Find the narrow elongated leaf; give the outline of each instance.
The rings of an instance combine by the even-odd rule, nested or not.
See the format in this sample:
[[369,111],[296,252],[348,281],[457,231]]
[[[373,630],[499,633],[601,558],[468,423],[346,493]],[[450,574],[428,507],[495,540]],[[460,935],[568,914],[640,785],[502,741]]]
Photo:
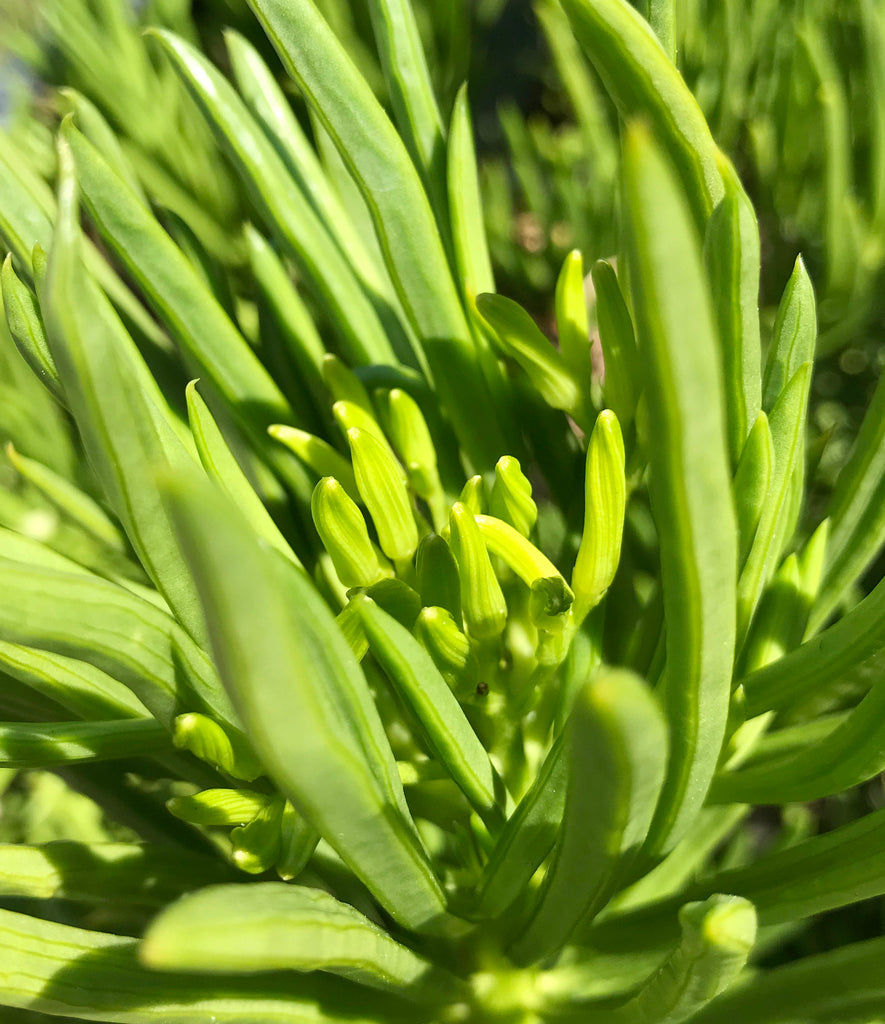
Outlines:
[[161,977],[138,963],[138,940],[79,929],[4,910],[0,912],[0,1004],[49,1014],[119,1024],[193,1024],[197,1020],[228,1024],[376,1024],[379,1018],[402,1024],[414,1021],[414,1008],[388,1001],[380,994],[356,988],[339,979],[303,978],[210,979],[195,974],[165,974]]
[[226,722],[235,720],[234,712],[207,656],[169,614],[117,585],[85,572],[78,574],[21,563],[0,556],[0,592],[5,596],[0,605],[0,638],[9,642],[41,648],[72,658],[83,660],[125,684],[160,722],[170,727],[175,716],[198,707],[207,709]]
[[89,664],[48,651],[0,641],[0,667],[4,672],[85,719],[147,717],[147,711],[143,704],[121,683]]
[[191,381],[186,390],[186,396],[189,419],[200,459],[208,475],[226,492],[248,519],[255,533],[300,568],[300,561],[276,525],[229,448],[209,409],[196,390],[196,381]]
[[760,242],[758,225],[752,206],[733,169],[724,159],[720,162],[726,194],[714,211],[707,227],[705,253],[722,353],[726,402],[729,448],[733,465],[737,466],[748,434],[762,407],[761,376],[761,347],[759,317]]
[[459,281],[473,295],[496,290],[484,226],[477,164],[466,83],[458,91],[452,113],[447,152],[448,178],[448,200],[455,260]]
[[370,0],[368,5],[379,55],[399,133],[420,173],[439,224],[445,224],[447,207],[446,194],[446,150],[444,129],[411,0]]
[[217,881],[221,882],[231,875],[230,869],[219,861],[177,847],[130,843],[85,843],[62,841],[38,845],[0,845],[0,895],[38,899],[63,899],[95,903],[118,902],[160,908],[186,891]]
[[700,108],[681,76],[669,59],[649,26],[626,0],[561,0],[579,42],[599,73],[623,118],[642,117],[648,118],[660,143],[667,152],[680,178],[697,225],[702,229],[708,216],[725,194],[717,158],[718,152]]
[[619,871],[626,869],[646,838],[665,776],[668,743],[666,723],[660,708],[644,682],[625,671],[602,671],[589,681],[577,697],[566,728],[568,770],[565,806],[558,844],[531,920],[511,950],[521,963],[539,960],[561,948],[581,921],[599,911],[610,895]]
[[885,377],[881,377],[868,408],[850,456],[840,471],[828,508],[830,531],[823,582],[809,624],[809,632],[814,632],[825,624],[839,600],[851,583],[857,580],[876,556],[885,541]]
[[363,596],[355,599],[370,648],[402,698],[412,709],[425,731],[431,745],[451,776],[491,828],[503,825],[502,810],[497,800],[502,788],[486,752],[457,701],[426,651],[410,633],[369,598]]
[[281,159],[254,121],[229,83],[199,51],[172,33],[158,30],[154,33],[232,160],[258,208],[297,259],[307,279],[329,312],[330,319],[340,328],[353,360],[360,362],[394,362],[394,354],[375,312],[359,285],[343,255],[309,201],[289,176]]
[[12,256],[10,253],[4,262],[0,276],[4,308],[8,327],[17,347],[34,372],[56,398],[61,400],[63,392],[56,367],[45,337],[45,329],[36,297],[17,276],[12,264]]
[[40,768],[73,763],[124,758],[168,752],[171,748],[169,733],[159,724],[150,718],[106,722],[98,721],[66,723],[0,723],[0,766],[15,768]]
[[817,331],[816,307],[813,287],[800,255],[797,260],[780,302],[773,332],[773,338],[766,362],[762,401],[764,409],[770,414],[787,385],[802,365],[813,358]]
[[459,981],[391,938],[388,934],[349,905],[320,890],[271,882],[247,886],[213,886],[181,899],[152,923],[141,945],[140,957],[147,965],[164,970],[190,970],[213,973],[246,973],[284,970],[332,972],[373,987],[390,988],[418,999],[460,992]]
[[731,1024],[735,1021],[765,1020],[766,1024],[793,1024],[797,1021],[814,1019],[855,1024],[878,1019],[885,1004],[885,987],[881,967],[885,949],[885,939],[880,938],[850,944],[758,974],[750,981],[734,988],[692,1018],[693,1024]]
[[182,473],[195,470],[195,464],[170,425],[168,411],[156,406],[139,386],[139,378],[148,371],[135,372],[130,341],[120,339],[126,332],[82,266],[76,187],[66,147],[62,147],[59,213],[45,286],[47,326],[50,346],[64,383],[65,391],[89,458],[145,569],[184,626],[199,643],[205,634],[195,590],[151,475],[156,466],[176,467]]
[[775,455],[768,418],[765,413],[760,411],[744,444],[734,477],[733,491],[735,500],[739,541],[739,566],[743,567],[753,545],[757,528],[762,517],[774,468]]
[[616,415],[625,428],[632,422],[641,386],[640,370],[637,359],[636,342],[632,320],[612,265],[605,261],[597,261],[590,270],[596,294],[596,308],[598,327],[605,363],[605,374],[603,389],[606,403]]
[[[269,772],[287,795],[387,909],[408,928],[432,928],[444,909],[442,893],[407,811],[393,757],[361,671],[334,619],[309,581],[276,553],[263,548],[236,510],[211,490],[177,481],[168,484],[168,499],[184,548],[196,576],[220,673]],[[211,514],[212,535],[205,528]]]
[[649,839],[650,851],[665,852],[675,844],[699,810],[717,762],[728,713],[735,631],[735,584],[737,540],[724,426],[724,398],[716,351],[716,336],[696,234],[674,177],[645,130],[630,128],[625,147],[625,189],[637,317],[644,343],[645,391],[648,405],[652,508],[660,540],[667,647],[665,705],[670,726],[671,756],[667,779]]
[[803,456],[805,417],[811,378],[811,363],[804,363],[783,390],[769,417],[769,421],[774,458],[773,471],[752,545],[738,582],[737,600],[738,614],[738,637],[743,640],[762,593],[777,565],[782,541],[779,530],[787,511],[793,476]]
[[568,761],[564,753],[564,739],[560,735],[548,753],[531,788],[522,799],[495,843],[482,876],[476,913],[480,917],[498,917],[524,892],[536,870],[553,848],[562,820],[565,803]]
[[746,677],[742,682],[747,702],[747,714],[751,716],[770,710],[783,710],[828,687],[846,683],[861,687],[879,679],[885,658],[885,580],[844,617],[820,634],[809,639],[796,650],[775,662]]
[[428,199],[404,145],[363,78],[310,0],[250,0],[250,4],[284,63],[337,148],[369,206],[388,268],[403,307],[420,339],[443,402],[461,444],[476,468],[487,469],[508,449],[479,362]]

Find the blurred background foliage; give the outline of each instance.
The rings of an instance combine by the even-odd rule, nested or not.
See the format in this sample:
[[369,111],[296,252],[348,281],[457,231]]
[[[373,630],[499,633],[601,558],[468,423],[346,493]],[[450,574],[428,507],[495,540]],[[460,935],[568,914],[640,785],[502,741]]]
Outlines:
[[[818,294],[821,334],[810,422],[809,512],[813,523],[847,452],[885,364],[885,6],[880,0],[679,0],[674,31],[677,62],[722,146],[735,163],[759,215],[763,249],[762,306],[768,324],[798,252],[804,255]],[[243,0],[0,0],[0,174],[11,175],[50,206],[54,167],[53,132],[59,118],[71,110],[94,140],[113,127],[129,167],[169,229],[231,303],[246,334],[261,314],[259,296],[250,295],[241,223],[249,217],[249,203],[175,76],[140,28],[160,24],[198,43],[225,68],[224,28],[240,31],[277,67],[277,61]],[[459,85],[468,79],[481,169],[485,218],[499,291],[523,303],[551,334],[553,285],[566,253],[579,247],[586,263],[616,255],[619,147],[617,118],[593,71],[580,53],[555,0],[413,0],[443,112],[449,114]],[[0,772],[0,842],[120,836],[88,798],[88,779]],[[42,423],[47,451],[30,453],[67,476],[77,459],[51,427],[57,408],[9,344],[0,344],[0,442],[16,441],[17,425]],[[55,548],[88,563],[89,545],[17,477],[15,488],[0,489],[0,525],[53,533]],[[315,0],[380,96],[386,97],[365,0]],[[879,900],[828,918],[801,938],[804,953],[882,929]],[[834,826],[885,802],[882,780],[814,808],[815,828]],[[305,130],[315,130],[292,85],[279,77]],[[811,829],[807,809],[796,809],[795,829]],[[728,847],[723,862],[739,863],[748,850]],[[13,684],[4,679],[7,716],[16,699]],[[335,161],[320,133],[315,140],[325,160]],[[20,718],[35,717],[24,695]],[[883,576],[881,562],[869,572],[873,583]],[[16,475],[4,460],[0,474]]]

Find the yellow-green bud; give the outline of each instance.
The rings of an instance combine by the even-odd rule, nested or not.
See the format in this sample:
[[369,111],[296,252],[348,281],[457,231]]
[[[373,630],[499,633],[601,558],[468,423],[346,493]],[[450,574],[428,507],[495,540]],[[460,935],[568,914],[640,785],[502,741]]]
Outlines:
[[177,716],[173,728],[173,743],[177,748],[186,750],[224,773],[238,779],[252,781],[263,774],[263,769],[253,751],[246,736],[230,724],[223,727],[211,718],[199,713],[188,713]]
[[458,500],[469,509],[475,515],[487,511],[485,483],[480,475],[475,475],[466,481]]
[[598,417],[588,444],[585,478],[585,513],[583,533],[572,577],[572,588],[575,594],[575,616],[578,622],[601,600],[613,579],[619,563],[626,503],[625,456],[622,435],[617,418],[611,410],[604,410]]
[[[355,429],[362,430],[372,434],[392,452],[389,444],[380,425],[373,415],[360,406],[348,401],[341,400],[334,403],[332,409],[335,419],[346,437],[348,430]],[[405,479],[405,475],[400,467],[400,472]]]
[[419,406],[405,391],[395,388],[389,392],[388,405],[389,419],[388,423],[390,435],[394,446],[405,464],[412,487],[418,495],[428,501],[436,497],[441,490],[437,468],[437,455],[429,429]]
[[275,424],[268,427],[268,434],[285,445],[316,474],[321,477],[328,476],[335,477],[353,500],[360,500],[352,467],[349,460],[324,440],[303,430],[285,425]]
[[590,380],[591,366],[588,307],[584,286],[584,276],[582,256],[579,250],[574,250],[565,257],[557,282],[555,293],[555,312],[560,352],[565,362],[579,379]]
[[278,876],[285,881],[293,880],[299,875],[306,865],[316,847],[319,837],[316,831],[295,809],[287,800],[283,809],[280,827],[280,850],[276,865]]
[[528,538],[536,522],[538,513],[536,504],[533,499],[531,483],[522,472],[519,461],[511,456],[505,456],[498,460],[495,469],[495,480],[491,491],[490,510],[492,515],[514,527],[521,534]]
[[247,790],[223,788],[202,791],[191,796],[179,796],[169,799],[166,803],[167,808],[175,817],[193,824],[232,827],[245,824],[252,820],[273,799],[269,795]]
[[284,802],[282,798],[276,798],[264,808],[247,824],[232,830],[231,835],[233,863],[242,870],[251,874],[261,874],[275,865],[280,854],[281,842],[281,827]]
[[440,673],[458,698],[466,700],[475,696],[479,677],[479,667],[470,647],[469,641],[449,612],[442,607],[424,607],[415,623],[415,634],[430,655]]
[[499,636],[505,628],[507,616],[507,607],[502,590],[493,570],[487,549],[473,514],[462,502],[456,502],[452,508],[450,520],[452,544],[460,571],[461,601],[464,619],[471,636],[478,640],[490,640]]
[[321,540],[332,561],[335,571],[344,587],[369,586],[381,576],[381,569],[362,513],[337,480],[331,477],[323,477],[314,490],[311,502],[312,517]]
[[418,545],[418,532],[408,490],[404,481],[401,467],[387,445],[381,442],[374,433],[353,427],[347,431],[358,488],[374,522],[382,551],[397,563],[410,560]]

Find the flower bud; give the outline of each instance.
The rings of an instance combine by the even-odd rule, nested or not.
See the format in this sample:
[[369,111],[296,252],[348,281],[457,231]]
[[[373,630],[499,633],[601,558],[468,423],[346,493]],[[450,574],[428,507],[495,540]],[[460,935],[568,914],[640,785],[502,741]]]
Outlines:
[[323,439],[297,428],[285,425],[275,424],[268,427],[268,434],[285,445],[319,477],[335,477],[353,500],[360,500],[351,464],[345,457]]
[[183,749],[228,775],[241,780],[252,781],[265,773],[251,748],[246,736],[230,724],[223,727],[211,718],[199,713],[187,713],[177,716],[173,728],[173,744],[179,749]]
[[537,519],[538,511],[532,496],[532,485],[522,472],[519,461],[512,456],[505,456],[498,460],[495,469],[495,481],[491,491],[490,510],[492,515],[512,526],[522,535],[529,537]]
[[205,790],[190,796],[176,796],[166,801],[166,807],[175,817],[193,824],[232,827],[245,824],[252,820],[273,799],[269,795],[247,790],[221,788]]
[[410,560],[418,545],[418,532],[409,495],[400,465],[387,446],[373,432],[353,427],[347,431],[357,484],[360,493],[374,521],[382,551],[397,563]]
[[261,874],[276,864],[281,848],[281,827],[284,802],[281,798],[276,798],[260,811],[249,823],[232,830],[231,835],[233,863],[242,870],[251,874]]
[[463,615],[470,635],[477,640],[490,640],[499,636],[505,628],[507,616],[507,605],[491,564],[488,551],[473,514],[463,503],[457,501],[452,508],[450,520],[452,544],[460,570],[460,586]]
[[316,847],[319,837],[317,832],[295,809],[291,803],[287,801],[282,812],[280,827],[280,850],[276,865],[277,874],[285,881],[291,881],[301,874]]
[[428,501],[435,499],[441,490],[437,468],[437,456],[434,444],[420,407],[405,391],[395,388],[389,392],[388,405],[389,418],[388,423],[390,435],[394,446],[405,464],[412,487],[419,496]]
[[613,579],[619,563],[626,502],[625,457],[623,441],[617,417],[609,410],[604,410],[598,417],[588,444],[585,478],[585,514],[583,534],[572,577],[572,585],[575,595],[575,616],[578,622],[601,600]]
[[482,476],[476,475],[467,480],[458,499],[464,505],[475,515],[480,514],[486,511],[486,494],[485,485]]
[[452,616],[444,607],[424,607],[415,623],[415,634],[430,655],[440,673],[458,698],[464,700],[474,698],[479,680],[479,667],[471,650],[469,641]]
[[362,513],[337,480],[331,477],[325,477],[316,485],[311,502],[311,511],[313,520],[321,540],[332,561],[335,571],[344,587],[368,586],[375,582],[381,574],[379,563]]

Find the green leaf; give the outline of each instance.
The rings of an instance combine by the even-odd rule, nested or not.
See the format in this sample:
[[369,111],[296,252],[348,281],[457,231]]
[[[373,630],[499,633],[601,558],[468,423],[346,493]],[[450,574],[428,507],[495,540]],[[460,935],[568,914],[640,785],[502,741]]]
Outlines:
[[416,564],[418,588],[423,606],[444,608],[449,612],[456,622],[461,623],[461,605],[459,571],[457,562],[449,544],[439,534],[427,534],[421,541],[417,550]]
[[195,48],[169,31],[152,30],[174,68],[200,107],[208,123],[236,168],[254,203],[297,261],[306,278],[328,312],[330,321],[337,326],[352,358],[359,362],[388,362],[396,359],[375,311],[354,276],[340,249],[300,188],[293,182],[275,149],[251,117],[235,91],[211,63]]
[[170,615],[121,587],[86,572],[74,575],[67,571],[20,563],[0,556],[0,590],[6,599],[0,603],[0,638],[9,642],[35,647],[85,661],[126,685],[158,720],[170,728],[175,715],[204,706],[226,722],[234,721],[234,712],[207,656]]
[[813,359],[817,332],[816,306],[813,287],[800,255],[797,260],[780,302],[773,332],[773,339],[766,361],[762,401],[764,410],[771,414],[774,406],[792,378],[803,364]]
[[735,586],[737,539],[724,425],[724,398],[716,351],[716,335],[696,231],[672,173],[646,131],[635,126],[628,129],[624,157],[625,197],[631,249],[631,275],[645,371],[652,509],[660,540],[667,651],[664,702],[670,727],[671,755],[667,781],[649,837],[649,852],[664,853],[673,846],[697,814],[716,767],[728,715],[735,632]]
[[769,422],[774,459],[773,471],[751,548],[740,575],[737,588],[738,636],[743,640],[765,586],[773,574],[780,556],[781,538],[778,533],[787,509],[793,475],[803,456],[805,418],[811,379],[812,364],[804,363],[796,372],[782,392],[771,412]]
[[168,752],[171,746],[169,734],[160,724],[151,719],[140,718],[131,720],[49,723],[0,723],[0,767],[23,768],[40,768],[77,763],[134,757]]
[[153,921],[140,947],[140,959],[152,968],[233,974],[284,970],[330,972],[373,987],[390,989],[419,1000],[460,994],[461,985],[455,978],[397,942],[351,906],[320,890],[272,882],[247,886],[211,886],[180,900]]
[[0,1004],[56,1015],[120,1024],[193,1024],[197,1020],[226,1024],[376,1024],[379,1018],[402,1024],[414,1021],[414,1006],[405,1010],[375,994],[322,978],[219,979],[190,974],[165,974],[161,976],[138,963],[138,940],[78,929],[4,910],[0,911]]
[[595,67],[624,119],[646,117],[680,178],[697,227],[702,228],[713,209],[723,197],[724,188],[719,168],[718,152],[700,107],[679,73],[662,49],[653,31],[626,0],[561,0],[577,39]]
[[88,719],[147,717],[148,711],[126,686],[89,664],[48,651],[0,641],[0,668],[7,674],[54,701],[75,715]]
[[723,362],[729,448],[733,465],[737,466],[749,432],[762,407],[761,348],[759,319],[760,251],[759,227],[751,204],[732,166],[723,157],[720,164],[726,194],[714,211],[707,226],[704,253],[709,276]]
[[408,814],[393,757],[362,672],[335,621],[308,579],[275,552],[264,548],[235,509],[211,489],[182,481],[168,482],[168,500],[186,554],[197,579],[219,672],[269,773],[298,810],[311,822],[390,913],[406,927],[424,929],[436,927],[444,909],[442,892]]
[[750,717],[768,710],[784,710],[817,693],[846,684],[853,688],[865,686],[878,680],[885,653],[885,580],[840,620],[823,632],[807,640],[800,648],[741,680],[747,699],[747,713]]
[[558,843],[532,917],[512,949],[512,956],[524,963],[540,960],[560,949],[580,922],[598,912],[610,897],[620,873],[627,871],[646,838],[665,777],[668,745],[666,721],[654,697],[643,681],[626,671],[602,670],[594,676],[577,696],[566,727],[567,775],[565,806]]
[[387,265],[401,302],[421,342],[442,401],[461,445],[477,469],[487,469],[508,449],[451,274],[437,224],[415,168],[401,139],[363,78],[310,0],[250,0],[250,4],[284,63],[350,171],[370,209]]
[[7,897],[74,900],[90,904],[120,903],[151,907],[162,907],[183,893],[215,881],[220,882],[231,876],[230,869],[216,860],[178,847],[128,843],[85,843],[60,841],[37,845],[12,844],[0,846],[0,895]]
[[37,299],[27,286],[19,280],[13,267],[11,254],[9,254],[3,264],[0,274],[3,302],[8,328],[20,352],[36,375],[45,385],[57,400],[61,401],[63,392],[54,360],[47,344],[42,317]]
[[885,1003],[885,987],[881,970],[882,958],[885,953],[885,939],[879,938],[850,944],[767,971],[758,973],[751,980],[719,998],[693,1018],[692,1024],[732,1024],[736,1021],[764,1020],[768,1024],[793,1024],[797,1021],[814,1019],[857,1024],[878,1019]]
[[614,270],[610,263],[600,259],[591,267],[591,275],[596,294],[596,310],[599,334],[605,361],[605,374],[603,389],[605,400],[625,430],[633,420],[641,386],[640,368],[637,359],[636,342],[633,323]]
[[370,0],[368,6],[379,56],[399,133],[420,173],[440,225],[445,224],[447,208],[446,183],[446,143],[442,122],[411,0]]
[[245,515],[256,533],[297,566],[301,567],[300,561],[276,525],[228,446],[208,407],[196,390],[197,381],[191,381],[186,388],[186,397],[189,421],[201,463],[211,479],[223,489]]
[[830,520],[830,531],[823,582],[809,624],[809,632],[813,633],[825,623],[850,585],[858,580],[877,555],[885,541],[885,377],[881,377],[851,452],[840,472],[827,509]]
[[294,427],[274,423],[268,429],[269,435],[290,449],[319,477],[333,477],[339,481],[349,495],[356,501],[361,501],[351,463],[348,459],[321,438]]
[[423,728],[435,754],[490,828],[499,828],[504,822],[497,797],[502,794],[502,787],[485,750],[457,701],[427,652],[409,632],[366,596],[354,598],[371,650],[401,698],[412,710]]
[[683,937],[667,959],[630,1000],[614,1009],[600,1014],[589,1011],[584,1018],[588,1024],[595,1024],[604,1020],[617,1024],[675,1024],[696,1019],[695,1014],[732,984],[744,968],[756,938],[757,924],[754,906],[743,899],[735,896],[716,895],[701,903],[690,903],[683,906],[678,914]]
[[458,280],[470,295],[495,291],[494,277],[483,220],[483,207],[466,82],[458,90],[452,112],[447,151],[448,199]]
[[196,465],[174,431],[166,404],[157,405],[139,385],[148,372],[120,322],[83,267],[76,189],[68,152],[64,144],[60,150],[59,217],[54,236],[45,288],[45,315],[50,346],[64,384],[65,392],[89,459],[145,570],[189,633],[200,643],[205,634],[195,590],[153,480],[153,469],[166,465],[183,473],[194,470]]
[[733,484],[739,539],[739,568],[744,566],[751,550],[758,526],[762,518],[774,469],[775,454],[768,417],[760,410],[745,442],[736,469]]

